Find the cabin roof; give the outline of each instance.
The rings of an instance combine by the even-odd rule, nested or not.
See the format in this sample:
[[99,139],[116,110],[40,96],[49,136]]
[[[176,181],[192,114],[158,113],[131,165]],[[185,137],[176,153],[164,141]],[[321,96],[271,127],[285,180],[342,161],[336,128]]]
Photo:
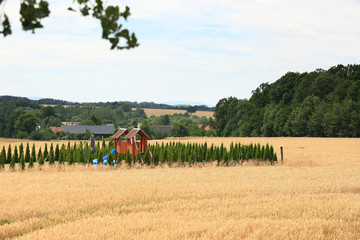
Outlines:
[[125,134],[128,134],[129,132],[129,130],[125,128],[120,128],[112,137],[114,138],[118,138]]
[[125,137],[126,139],[130,139],[131,138],[137,134],[138,134],[142,137],[144,137],[148,139],[150,139],[150,138],[144,131],[139,128],[135,128],[131,130]]

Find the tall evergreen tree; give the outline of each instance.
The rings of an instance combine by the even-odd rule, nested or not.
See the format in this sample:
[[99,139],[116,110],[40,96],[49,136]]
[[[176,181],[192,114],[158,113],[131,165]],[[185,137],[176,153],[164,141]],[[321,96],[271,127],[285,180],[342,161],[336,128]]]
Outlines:
[[164,162],[164,150],[160,148],[159,151],[159,163],[161,166]]
[[36,162],[36,155],[35,144],[32,145],[31,157],[33,158],[33,162]]
[[47,143],[45,143],[44,152],[43,153],[44,161],[48,161],[48,154],[49,156],[48,150]]
[[114,159],[112,153],[111,155],[111,151],[108,155],[108,159],[107,160],[109,165],[112,166],[113,165],[113,161]]
[[15,145],[14,152],[13,156],[15,163],[19,163],[19,157],[18,152],[17,145]]
[[34,164],[34,158],[31,154],[28,166],[28,168],[32,168]]
[[71,149],[69,153],[68,164],[71,165],[73,164],[75,156],[74,155],[75,153],[73,149]]
[[126,153],[125,162],[129,165],[127,166],[131,166],[132,162],[132,155],[130,153],[129,148]]
[[145,153],[144,158],[144,162],[148,165],[150,165],[151,161],[150,156],[150,152],[149,148],[148,148]]
[[15,170],[15,162],[16,164],[15,158],[13,155],[10,162],[10,166],[9,164],[11,170]]
[[0,155],[0,169],[2,168],[3,170],[4,166],[4,165],[6,161],[6,154],[5,147],[4,145]]
[[65,145],[63,144],[60,151],[59,158],[59,164],[63,164],[66,158],[66,152]]
[[141,165],[141,154],[140,150],[138,150],[136,155],[135,162],[136,163],[140,163]]
[[[78,153],[78,161],[83,164],[85,163],[85,158],[84,154],[85,152],[84,153],[85,150],[81,147],[80,146]],[[112,164],[112,161],[111,163],[109,162],[109,164]],[[110,153],[109,155],[111,155]],[[109,159],[107,160],[109,161]]]
[[54,159],[55,161],[59,161],[60,151],[59,144],[56,144],[55,150],[55,154]]
[[273,161],[274,159],[274,149],[272,145],[270,147],[270,161]]
[[224,164],[227,166],[229,165],[229,154],[226,148],[225,150],[224,148],[223,155]]
[[[37,156],[38,162],[41,156],[42,157],[43,157],[42,151],[40,146]],[[42,160],[43,160],[44,159],[42,159]],[[39,164],[40,164],[40,163],[39,162]]]
[[18,152],[19,156],[19,160],[22,153],[23,155],[24,153],[24,147],[22,142],[19,146],[19,154]]
[[55,160],[55,154],[54,150],[53,143],[51,143],[50,148],[49,154],[49,158],[50,164],[53,164]]
[[27,164],[30,160],[30,150],[29,143],[27,143],[25,153],[25,161]]
[[21,170],[24,170],[25,168],[25,160],[23,152],[21,153],[20,154],[20,161],[19,159],[20,163]]
[[12,159],[12,154],[11,145],[9,144],[8,148],[7,157],[6,164],[10,164],[10,163]]
[[40,157],[38,155],[38,159],[39,167],[40,167],[45,164],[43,163],[45,162],[43,154],[41,154]]

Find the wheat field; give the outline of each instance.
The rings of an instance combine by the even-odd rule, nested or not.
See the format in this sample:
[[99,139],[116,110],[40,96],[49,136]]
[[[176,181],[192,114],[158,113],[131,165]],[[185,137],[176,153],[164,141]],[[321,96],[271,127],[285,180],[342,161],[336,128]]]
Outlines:
[[[185,114],[186,112],[186,110],[167,109],[153,109],[145,108],[143,109],[144,111],[148,118],[149,117],[153,116],[158,117],[162,115],[168,115],[181,114]],[[197,111],[191,115],[201,117],[205,116],[207,118],[213,117],[214,113],[213,111]],[[137,108],[133,108],[134,111]]]
[[278,153],[281,145],[284,149],[284,164],[272,166],[247,163],[242,166],[228,167],[216,167],[216,163],[203,166],[170,168],[166,166],[152,169],[148,168],[116,169],[92,166],[86,170],[84,166],[44,167],[40,170],[36,167],[30,170],[12,172],[8,170],[0,172],[0,239],[360,239],[360,156],[359,151],[360,139],[304,138],[182,138],[162,141],[203,142],[228,145],[232,142],[272,144]]

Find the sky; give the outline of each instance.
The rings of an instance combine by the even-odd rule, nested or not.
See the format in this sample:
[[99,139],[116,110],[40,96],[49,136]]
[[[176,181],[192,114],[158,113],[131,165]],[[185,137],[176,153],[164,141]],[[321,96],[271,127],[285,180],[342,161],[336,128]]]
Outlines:
[[110,44],[101,38],[101,28],[99,22],[89,17],[83,17],[78,13],[67,11],[68,6],[76,7],[72,1],[49,0],[50,17],[42,21],[44,29],[36,30],[35,35],[21,30],[19,10],[20,1],[6,1],[6,6],[0,6],[0,13],[5,12],[9,17],[12,25],[13,35],[4,38],[0,35],[0,95],[9,95],[36,98],[52,98],[80,102],[133,101],[141,102],[206,104],[213,107],[220,99],[232,96],[240,99],[249,98],[252,91],[265,82],[273,83],[287,72],[310,72],[320,68],[327,69],[338,64],[360,64],[360,0],[224,0],[220,1],[208,0],[176,0],[168,1],[158,0],[106,1],[121,7],[129,6],[131,14],[127,22],[123,21],[124,27],[135,33],[140,44],[139,48],[128,50],[110,50]]

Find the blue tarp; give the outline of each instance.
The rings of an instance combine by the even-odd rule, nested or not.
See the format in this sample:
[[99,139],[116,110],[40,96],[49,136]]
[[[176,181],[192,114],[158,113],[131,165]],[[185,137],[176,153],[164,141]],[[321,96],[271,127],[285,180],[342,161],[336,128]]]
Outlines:
[[[103,162],[106,166],[106,162],[104,161],[107,161],[108,157],[108,155],[107,155],[103,157]],[[118,151],[116,149],[112,149],[111,152],[112,155],[116,152]],[[98,163],[97,159],[94,159],[93,162],[94,166],[95,165],[97,165],[97,161]],[[95,163],[94,161],[96,160],[96,164]]]

